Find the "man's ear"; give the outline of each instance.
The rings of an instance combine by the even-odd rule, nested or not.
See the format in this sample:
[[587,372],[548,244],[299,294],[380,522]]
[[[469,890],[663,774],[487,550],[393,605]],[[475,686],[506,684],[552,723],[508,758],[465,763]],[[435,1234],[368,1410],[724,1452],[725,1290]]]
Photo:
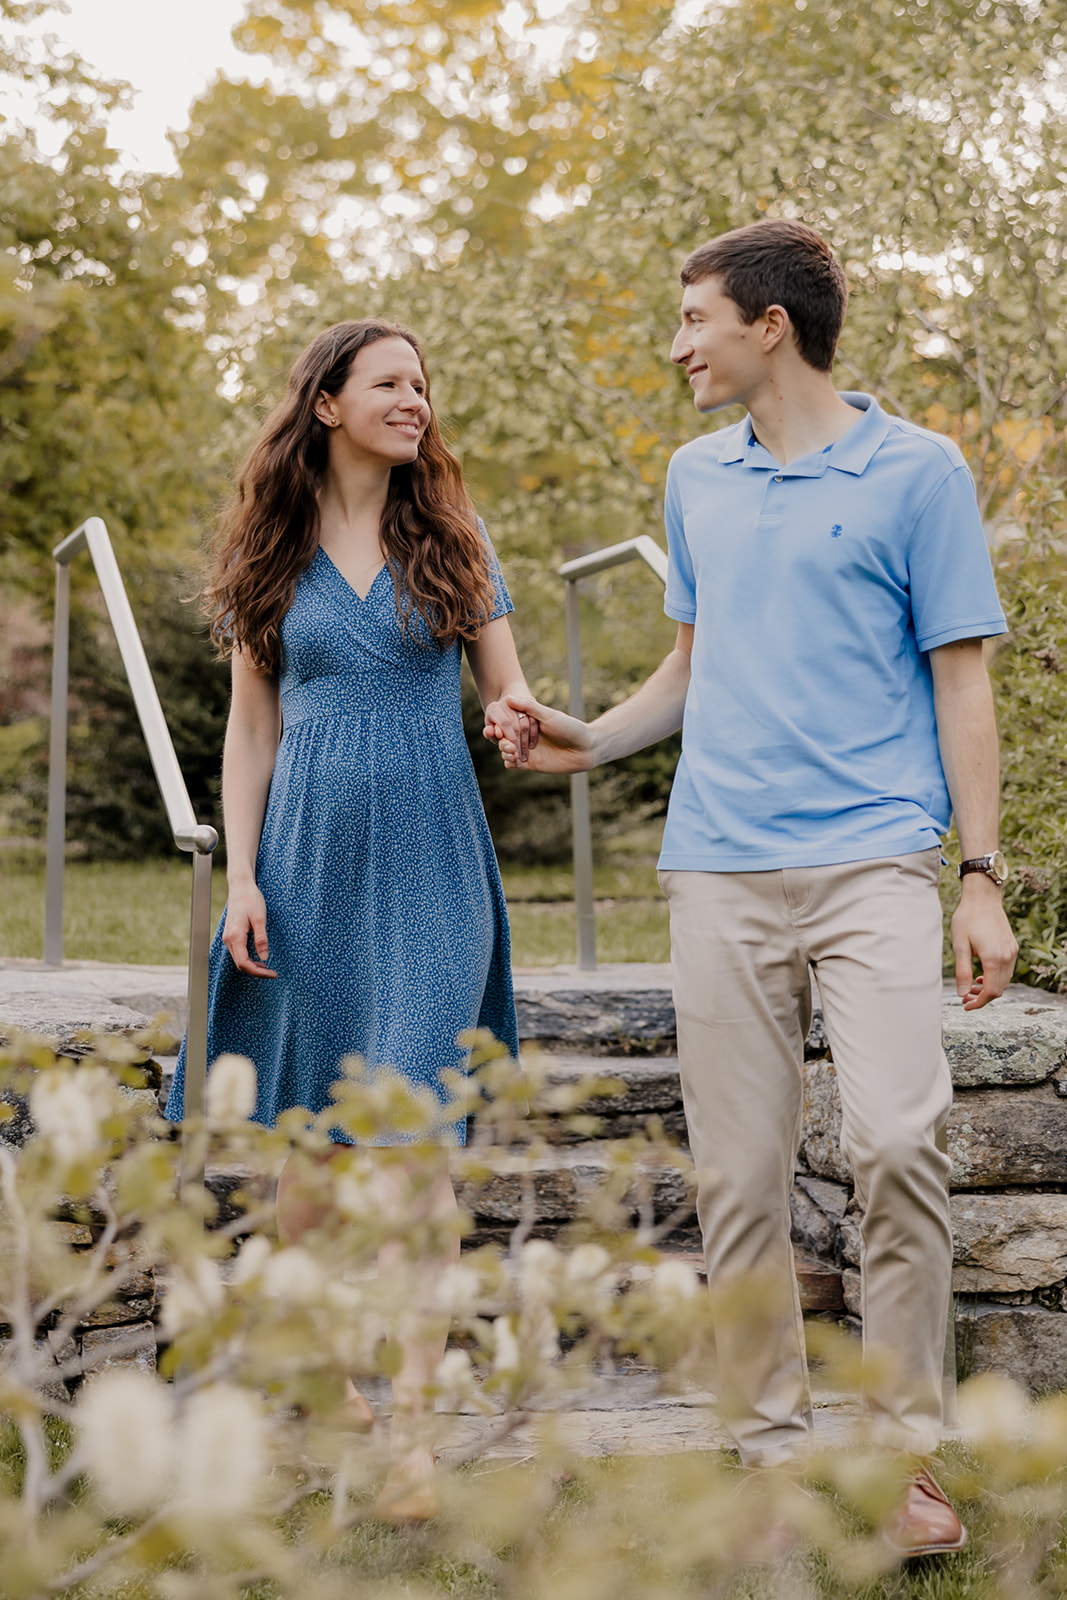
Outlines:
[[791,332],[792,326],[788,313],[782,305],[772,304],[763,314],[764,333],[761,342],[763,351],[768,354],[779,346],[784,338]]

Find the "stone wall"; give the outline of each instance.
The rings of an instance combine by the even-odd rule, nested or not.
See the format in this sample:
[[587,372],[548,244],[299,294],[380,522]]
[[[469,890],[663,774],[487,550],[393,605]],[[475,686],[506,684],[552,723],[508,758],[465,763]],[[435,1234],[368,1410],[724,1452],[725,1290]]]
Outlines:
[[[944,1039],[957,1097],[945,1132],[952,1162],[951,1193],[959,1368],[962,1374],[996,1367],[1041,1388],[1067,1387],[1067,999],[1013,985],[1009,995],[976,1013],[964,1013],[954,996],[945,996]],[[651,1174],[650,1193],[659,1220],[686,1209],[687,1137],[677,1069],[675,1029],[668,968],[627,965],[587,975],[571,971],[515,973],[521,1037],[549,1054],[548,1092],[595,1073],[615,1080],[622,1093],[587,1103],[602,1127],[594,1139],[560,1128],[534,1170],[535,1231],[550,1235],[566,1225],[607,1171],[601,1140],[628,1136],[654,1116],[680,1146],[676,1161]],[[841,1115],[835,1073],[821,1017],[817,1011],[806,1043],[803,1144],[790,1207],[802,1294],[808,1309],[832,1315],[843,1309],[857,1326],[860,1313],[860,1221],[840,1140]],[[92,969],[92,990],[74,990],[80,972],[63,970],[72,992],[57,994],[56,976],[0,962],[0,1041],[24,1030],[52,1038],[64,1054],[79,1055],[88,1029],[134,1034],[149,1021],[139,1008],[147,981],[139,969]],[[146,1359],[129,1341],[150,1340],[156,1287],[135,1282],[133,1291],[76,1334],[99,1360],[101,1341],[112,1341],[117,1359]],[[508,1163],[470,1196],[478,1239],[505,1237],[526,1212],[523,1185]],[[249,1177],[236,1169],[211,1173],[210,1183],[225,1221],[234,1215],[232,1192]],[[699,1243],[692,1213],[679,1221],[671,1243],[692,1253]],[[17,1144],[29,1132],[24,1106],[19,1117],[0,1129],[0,1139]],[[78,1240],[88,1249],[92,1227]],[[152,1087],[133,1092],[152,1098]]]
[[[56,1396],[67,1398],[70,1383],[89,1371],[98,1372],[119,1364],[155,1368],[157,1287],[153,1263],[136,1259],[136,1241],[118,1241],[110,1247],[103,1262],[122,1284],[112,1298],[80,1317],[63,1339],[51,1331],[70,1321],[66,1305],[58,1305],[48,1320],[41,1338],[57,1372]],[[26,1034],[46,1040],[57,1054],[76,1061],[89,1052],[91,1035],[111,1035],[129,1040],[151,1033],[151,1018],[128,1007],[77,995],[36,995],[0,997],[0,1045]],[[81,1203],[76,1205],[58,1195],[52,1227],[61,1245],[78,1253],[91,1251],[104,1233],[105,1219]],[[121,1093],[147,1113],[156,1112],[162,1080],[160,1064],[145,1051],[139,1051],[143,1087],[122,1087]],[[4,1096],[16,1114],[0,1124],[0,1144],[18,1149],[34,1131],[27,1102],[21,1095]],[[10,1336],[10,1329],[0,1322],[0,1343]]]
[[[960,1374],[994,1368],[1006,1370],[1038,1389],[1067,1386],[1067,1005],[1059,998],[1014,986],[1010,995],[977,1012],[965,1013],[955,997],[945,999],[944,1039],[956,1096],[947,1124],[957,1323],[957,1349]],[[841,1108],[833,1062],[823,1039],[805,1063],[804,1137],[793,1207],[794,1238],[801,1248],[841,1268],[845,1303],[853,1317],[860,1317],[861,1220],[852,1195],[852,1174],[841,1146]]]

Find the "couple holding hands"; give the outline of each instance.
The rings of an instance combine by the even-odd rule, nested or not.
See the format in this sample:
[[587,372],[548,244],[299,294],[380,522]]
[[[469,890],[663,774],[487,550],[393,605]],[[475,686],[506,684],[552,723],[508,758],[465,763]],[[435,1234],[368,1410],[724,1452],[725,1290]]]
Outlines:
[[[840,1089],[845,1147],[863,1212],[863,1337],[896,1353],[896,1375],[867,1394],[879,1436],[915,1461],[889,1535],[902,1556],[961,1549],[967,1536],[924,1462],[939,1443],[943,1346],[952,1285],[946,1157],[936,1143],[953,1092],[941,1041],[940,840],[954,814],[964,861],[953,929],[957,989],[967,1010],[985,1005],[1008,985],[1017,949],[1001,904],[997,733],[981,641],[1005,631],[971,476],[954,443],[834,386],[830,375],[848,290],[828,243],[802,223],[768,219],[700,245],[682,266],[681,321],[669,357],[686,371],[698,412],[744,405],[743,421],[696,437],[671,459],[664,502],[670,563],[664,609],[678,625],[674,648],[638,692],[588,726],[536,702],[526,689],[506,618],[512,606],[488,538],[437,427],[420,347],[405,329],[378,321],[345,322],[321,333],[295,363],[285,398],[255,440],[220,532],[208,596],[216,641],[233,662],[233,697],[222,766],[229,902],[212,950],[209,1059],[231,1050],[255,1061],[262,1123],[293,1104],[322,1110],[342,1056],[357,1054],[443,1096],[441,1073],[464,1065],[458,1033],[486,1026],[517,1054],[506,905],[461,726],[459,659],[464,648],[485,710],[485,730],[510,769],[572,772],[619,758],[682,728],[682,746],[659,863],[669,907],[679,1063],[710,1282],[757,1274],[782,1284],[781,1312],[758,1344],[726,1325],[717,1334],[722,1410],[747,1465],[789,1463],[811,1443],[811,1407],[789,1235],[789,1197],[800,1134],[802,1057],[815,975]],[[433,1512],[432,1465],[416,1446],[399,1452],[382,1508],[401,1515]],[[394,1389],[398,1413],[416,1414],[443,1335],[414,1340]],[[411,1159],[438,1162],[433,1204],[454,1207],[446,1150],[466,1133],[455,1123]],[[284,1172],[278,1200],[281,1232],[295,1239],[316,1221]],[[182,1116],[182,1062],[168,1112]]]

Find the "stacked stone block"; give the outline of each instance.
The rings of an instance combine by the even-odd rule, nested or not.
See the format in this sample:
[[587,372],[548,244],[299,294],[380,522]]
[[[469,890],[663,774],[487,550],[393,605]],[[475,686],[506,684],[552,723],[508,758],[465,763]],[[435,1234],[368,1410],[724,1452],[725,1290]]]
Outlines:
[[[138,1261],[135,1239],[112,1243],[105,1259],[105,1269],[114,1274],[117,1287],[111,1297],[81,1317],[65,1339],[50,1331],[68,1322],[67,1307],[60,1305],[52,1314],[41,1337],[57,1369],[56,1397],[67,1398],[70,1380],[120,1364],[155,1368],[157,1287],[153,1264]],[[0,1001],[0,1045],[22,1034],[45,1038],[56,1054],[77,1062],[89,1051],[91,1035],[135,1036],[151,1028],[151,1018],[126,1006],[78,996],[37,995]],[[92,1208],[57,1195],[53,1227],[62,1243],[76,1253],[92,1251],[104,1231],[104,1217],[93,1215]],[[0,1125],[0,1145],[20,1149],[33,1131],[28,1105],[20,1096],[9,1096],[14,1115]],[[163,1075],[157,1062],[148,1058],[140,1065],[145,1087],[121,1089],[130,1102],[154,1114]],[[0,1324],[0,1341],[10,1336],[10,1329]]]
[[[962,1374],[996,1367],[1040,1389],[1067,1386],[1067,1004],[1060,998],[1014,986],[1008,996],[977,1012],[965,1013],[955,997],[946,998],[943,1034],[956,1096],[947,1124],[959,1368]],[[805,1063],[804,1135],[794,1205],[794,1234],[805,1247],[841,1266],[844,1301],[853,1317],[860,1317],[861,1222],[851,1192],[852,1175],[840,1143],[841,1111],[833,1062],[824,1046]]]

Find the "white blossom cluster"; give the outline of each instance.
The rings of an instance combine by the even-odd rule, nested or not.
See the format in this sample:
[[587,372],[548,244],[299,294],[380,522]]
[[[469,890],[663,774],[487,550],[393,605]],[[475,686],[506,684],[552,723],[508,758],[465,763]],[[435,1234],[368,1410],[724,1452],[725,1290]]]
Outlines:
[[193,1394],[180,1411],[176,1411],[172,1391],[158,1379],[134,1369],[115,1369],[88,1382],[77,1409],[79,1456],[104,1506],[120,1515],[144,1515],[165,1507],[179,1517],[219,1522],[239,1516],[255,1508],[269,1466],[267,1423],[257,1398],[245,1388],[217,1382]]

